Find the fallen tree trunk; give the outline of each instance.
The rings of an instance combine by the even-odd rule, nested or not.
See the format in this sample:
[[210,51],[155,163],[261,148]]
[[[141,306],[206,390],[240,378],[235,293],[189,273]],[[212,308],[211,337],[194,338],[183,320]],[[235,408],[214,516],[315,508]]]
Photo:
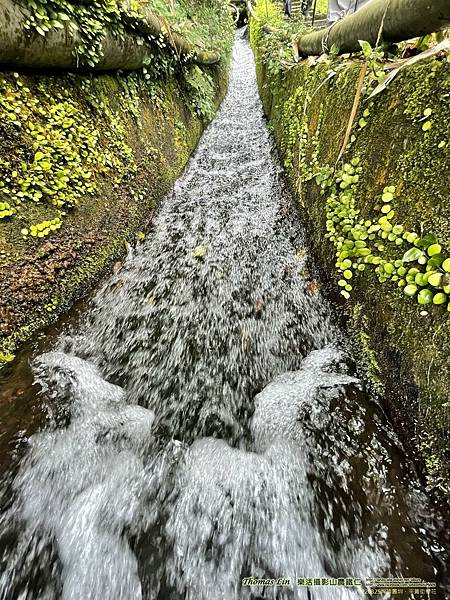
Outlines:
[[339,21],[330,28],[302,36],[297,41],[299,53],[303,55],[319,55],[327,51],[334,45],[339,49],[339,53],[357,52],[361,49],[358,40],[364,40],[375,46],[379,35],[380,28],[382,28],[381,40],[389,42],[398,42],[421,36],[441,30],[450,25],[450,0],[370,0],[366,5],[356,12]]
[[[102,42],[103,55],[94,67],[82,67],[75,51],[82,40],[79,32],[71,32],[67,25],[62,29],[51,29],[44,37],[35,32],[26,32],[23,27],[24,22],[30,15],[30,11],[11,0],[0,0],[0,65],[9,67],[61,69],[71,70],[78,69],[102,71],[120,70],[134,70],[142,68],[152,53],[151,48],[137,35],[127,31],[121,38],[106,30]],[[155,37],[164,36],[167,44],[175,50],[179,56],[200,64],[213,64],[220,60],[218,53],[205,51],[190,44],[176,33],[167,33],[161,21],[154,15],[147,13],[139,25],[134,24],[134,29],[141,29],[141,33]]]

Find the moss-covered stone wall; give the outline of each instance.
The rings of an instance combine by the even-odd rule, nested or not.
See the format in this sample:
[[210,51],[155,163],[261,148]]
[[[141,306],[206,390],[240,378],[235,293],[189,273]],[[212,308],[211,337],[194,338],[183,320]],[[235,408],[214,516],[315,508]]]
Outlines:
[[[404,68],[384,91],[369,100],[370,93],[376,85],[380,67],[362,59],[338,58],[303,61],[287,68],[277,63],[273,40],[254,21],[251,37],[257,64],[257,76],[262,101],[292,188],[297,196],[308,228],[312,249],[331,291],[344,315],[371,380],[382,397],[406,444],[417,456],[430,489],[441,498],[450,499],[450,260],[450,204],[448,200],[450,175],[450,117],[448,111],[450,92],[450,65],[445,56]],[[359,105],[353,121],[351,115],[353,105]],[[352,126],[348,140],[344,143],[350,122]],[[355,102],[361,80],[359,103]],[[344,154],[338,159],[343,144]]]
[[226,92],[227,65],[225,60],[222,65],[200,69],[194,65],[184,78],[170,77],[155,79],[144,71],[135,74],[99,75],[76,75],[0,73],[0,363],[12,359],[16,348],[40,328],[54,320],[91,286],[126,250],[128,243],[135,243],[142,239],[156,205],[182,171],[198,142],[206,120],[211,117]]

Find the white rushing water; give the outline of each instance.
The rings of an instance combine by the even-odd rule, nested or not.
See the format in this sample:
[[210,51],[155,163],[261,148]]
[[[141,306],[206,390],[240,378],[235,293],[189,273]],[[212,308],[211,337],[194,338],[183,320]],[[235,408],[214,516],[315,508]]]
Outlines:
[[122,269],[99,291],[78,327],[59,339],[53,351],[34,358],[33,369],[51,418],[47,427],[29,439],[29,448],[17,471],[9,475],[10,497],[1,519],[2,569],[0,575],[0,598],[8,599],[134,600],[139,599],[233,600],[238,599],[334,599],[362,597],[356,588],[240,585],[243,577],[266,578],[402,576],[438,581],[443,594],[445,551],[438,541],[432,512],[382,411],[365,391],[330,308],[312,284],[301,219],[285,186],[257,94],[253,60],[247,42],[238,34],[228,94],[215,121],[208,127],[187,169],[159,209],[146,241],[129,255]]

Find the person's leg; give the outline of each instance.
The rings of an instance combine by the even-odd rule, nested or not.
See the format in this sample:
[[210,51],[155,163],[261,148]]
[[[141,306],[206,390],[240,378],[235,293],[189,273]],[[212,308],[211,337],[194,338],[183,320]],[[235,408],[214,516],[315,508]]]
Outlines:
[[370,0],[329,0],[328,7],[328,24],[329,26],[345,16],[354,12],[358,10]]
[[329,26],[340,19],[343,15],[343,5],[348,0],[328,0],[328,12],[327,16],[328,20],[328,24]]
[[351,12],[356,12],[354,11],[358,10],[368,2],[370,0],[353,0],[351,10]]
[[310,10],[313,3],[313,0],[304,0],[303,3],[303,11],[302,9],[303,14],[307,17],[310,16]]

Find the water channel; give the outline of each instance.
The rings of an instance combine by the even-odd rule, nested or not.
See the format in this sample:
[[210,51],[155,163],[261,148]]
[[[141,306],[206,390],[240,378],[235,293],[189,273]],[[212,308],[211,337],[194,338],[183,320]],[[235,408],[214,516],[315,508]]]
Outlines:
[[364,588],[241,585],[242,578],[353,577],[419,577],[438,584],[436,599],[448,594],[448,533],[427,497],[390,424],[355,369],[347,339],[330,304],[322,296],[306,246],[301,214],[287,189],[258,97],[252,53],[245,39],[238,34],[228,95],[181,178],[160,206],[146,241],[130,252],[124,264],[70,320],[5,371],[0,382],[1,411],[9,426],[2,443],[3,493],[0,526],[0,599],[128,600],[348,599],[365,597]]

